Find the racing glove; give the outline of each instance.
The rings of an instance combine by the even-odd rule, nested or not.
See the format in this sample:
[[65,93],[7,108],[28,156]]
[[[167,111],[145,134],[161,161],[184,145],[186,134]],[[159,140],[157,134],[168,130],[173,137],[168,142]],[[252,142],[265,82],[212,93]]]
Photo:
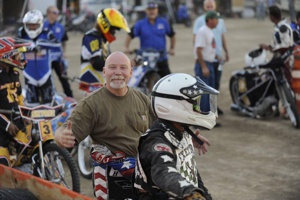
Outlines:
[[198,192],[194,192],[189,196],[185,197],[184,200],[207,200]]

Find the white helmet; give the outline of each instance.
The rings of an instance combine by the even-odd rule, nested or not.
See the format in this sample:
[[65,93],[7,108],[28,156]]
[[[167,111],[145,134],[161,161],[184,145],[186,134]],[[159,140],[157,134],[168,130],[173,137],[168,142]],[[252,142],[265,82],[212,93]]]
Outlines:
[[[34,10],[27,12],[24,17],[23,20],[24,27],[26,32],[31,39],[33,39],[37,37],[42,31],[43,27],[43,17],[42,13],[38,10]],[[38,24],[38,27],[34,30],[30,30],[28,26],[28,24]]]
[[253,50],[252,50],[245,55],[245,66],[248,67],[255,67],[259,65],[265,64],[267,62],[267,58],[266,51],[264,49],[258,48]]
[[[182,73],[175,73],[164,77],[157,82],[154,86],[151,95],[152,107],[156,116],[161,119],[181,123],[185,125],[193,125],[200,126],[205,128],[210,129],[214,127],[216,123],[217,111],[217,96],[219,92],[211,87],[205,84],[199,77],[195,77],[191,75]],[[210,101],[210,112],[201,112],[200,104],[201,96],[208,93]]]

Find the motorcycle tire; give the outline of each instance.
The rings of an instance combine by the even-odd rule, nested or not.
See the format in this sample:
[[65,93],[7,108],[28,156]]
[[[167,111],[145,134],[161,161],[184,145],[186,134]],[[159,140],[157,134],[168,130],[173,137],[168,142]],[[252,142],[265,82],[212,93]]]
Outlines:
[[147,75],[147,94],[145,95],[150,96],[154,85],[155,85],[158,80],[160,80],[161,76],[157,73],[155,72],[153,72]]
[[38,200],[38,198],[34,196],[31,192],[25,189],[7,188],[0,188],[0,199],[3,200]]
[[[51,142],[44,145],[43,148],[44,159],[46,180],[50,181],[55,178],[55,180],[56,181],[51,181],[56,183],[74,191],[80,193],[80,178],[77,166],[73,158],[67,149],[62,148]],[[36,159],[36,164],[37,164],[34,169],[34,175],[39,176],[40,166],[40,157],[41,156],[37,155],[35,161]],[[54,177],[53,179],[53,175],[56,175],[58,172],[62,178],[60,177]],[[47,167],[47,163],[49,163],[49,165],[51,167]],[[54,167],[57,170],[53,171]],[[58,179],[60,179],[60,182],[57,182]],[[59,159],[57,159],[58,157],[59,155]],[[52,162],[50,161],[54,161],[54,163]],[[63,171],[62,169],[63,166]]]
[[238,96],[239,96],[238,85],[238,78],[234,76],[232,78],[231,76],[229,88],[231,96],[232,102],[237,105],[239,105]]
[[289,88],[287,84],[284,84],[280,86],[280,89],[282,89],[282,93],[285,95],[286,99],[286,100],[290,106],[286,110],[290,120],[291,120],[292,124],[295,128],[300,128],[300,117],[297,109],[295,97],[294,96],[291,89]]
[[93,167],[93,161],[91,157],[90,156],[90,152],[92,143],[90,137],[87,137],[85,140],[79,143],[77,152],[78,158],[78,164],[79,170],[82,176],[87,179],[92,179]]

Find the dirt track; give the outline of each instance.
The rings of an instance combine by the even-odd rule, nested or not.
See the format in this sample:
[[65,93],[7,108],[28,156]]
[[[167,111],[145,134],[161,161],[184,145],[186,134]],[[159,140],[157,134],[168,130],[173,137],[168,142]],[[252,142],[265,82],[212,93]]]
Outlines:
[[[271,39],[272,29],[273,25],[268,20],[264,21],[232,19],[225,19],[228,31],[226,37],[230,53],[230,62],[226,63],[223,73],[222,82],[219,99],[219,105],[224,110],[225,114],[219,118],[222,126],[209,131],[203,131],[202,134],[208,138],[212,144],[207,154],[203,156],[197,156],[198,165],[203,180],[215,200],[227,200],[231,199],[246,200],[295,200],[300,199],[300,130],[294,129],[289,121],[278,118],[266,121],[260,121],[249,118],[239,116],[229,110],[231,101],[228,88],[228,82],[232,71],[244,67],[244,56],[246,52],[254,48],[260,43],[269,43]],[[173,27],[177,33],[176,55],[170,58],[170,64],[172,72],[184,72],[193,74],[194,63],[192,41],[192,28],[186,28],[182,25],[177,25]],[[80,48],[82,35],[78,33],[69,33],[70,40],[67,45],[67,55],[70,63],[69,74],[71,76],[78,75],[79,70]],[[123,50],[125,33],[119,32],[117,35],[118,40],[111,45],[112,50]],[[84,194],[93,197],[91,180],[81,179],[82,190]],[[77,91],[78,86],[76,82],[71,84],[76,98],[80,100],[81,94]],[[131,45],[132,48],[138,47],[138,42],[136,38]],[[59,91],[61,86],[56,83]]]

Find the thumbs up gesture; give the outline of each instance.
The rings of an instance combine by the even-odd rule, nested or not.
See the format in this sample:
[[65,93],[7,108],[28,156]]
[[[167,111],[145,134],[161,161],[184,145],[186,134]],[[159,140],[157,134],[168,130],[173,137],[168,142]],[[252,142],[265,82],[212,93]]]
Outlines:
[[72,131],[72,125],[71,121],[67,121],[67,127],[63,126],[62,126],[56,131],[55,136],[55,140],[59,146],[66,148],[70,148],[74,146],[75,142],[75,138]]

